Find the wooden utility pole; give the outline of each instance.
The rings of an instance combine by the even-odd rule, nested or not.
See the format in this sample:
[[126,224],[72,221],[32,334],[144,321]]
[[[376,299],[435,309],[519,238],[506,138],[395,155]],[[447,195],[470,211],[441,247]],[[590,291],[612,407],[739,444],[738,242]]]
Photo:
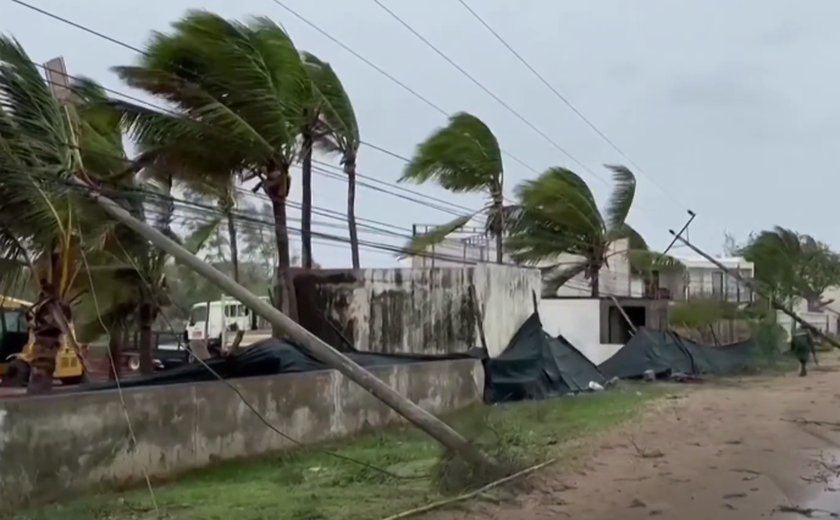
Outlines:
[[756,294],[768,300],[773,308],[782,312],[788,316],[794,321],[817,335],[836,348],[840,349],[840,343],[827,335],[801,318],[794,312],[779,302],[774,298],[763,293],[757,285],[750,280],[745,279],[737,272],[733,272],[716,259],[692,244],[686,239],[680,236],[672,230],[668,231],[688,247],[708,261],[715,265],[728,275],[733,277],[740,282],[749,288]]
[[284,314],[249,291],[225,274],[206,263],[152,227],[136,219],[120,206],[77,178],[73,178],[72,182],[88,192],[97,203],[115,219],[128,227],[221,289],[223,293],[232,296],[282,331],[290,338],[304,347],[316,358],[335,369],[366,390],[430,436],[469,462],[484,467],[494,467],[496,463],[492,461],[460,434],[442,421],[406,398],[362,367],[315,336]]

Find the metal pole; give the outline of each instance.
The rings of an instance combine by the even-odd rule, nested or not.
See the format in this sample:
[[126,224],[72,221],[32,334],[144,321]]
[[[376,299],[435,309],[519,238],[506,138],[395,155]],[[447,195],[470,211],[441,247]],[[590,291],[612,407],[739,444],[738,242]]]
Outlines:
[[[669,245],[662,254],[667,254],[669,250],[673,247],[677,240],[677,238],[681,236],[683,232],[688,232],[688,228],[691,223],[695,219],[696,215],[691,209],[687,210],[690,217],[688,220],[676,235]],[[673,231],[670,232],[673,234]]]
[[72,183],[89,192],[90,196],[111,216],[221,289],[223,293],[234,297],[281,330],[290,338],[305,348],[315,357],[356,383],[403,417],[442,444],[468,461],[484,467],[494,467],[495,463],[489,459],[463,436],[435,416],[409,400],[352,360],[336,350],[302,327],[293,320],[237,283],[229,276],[198,258],[183,247],[150,226],[136,219],[123,208],[77,178],[71,177]]
[[739,281],[752,290],[752,292],[759,295],[768,300],[772,308],[779,310],[788,316],[794,321],[817,335],[836,348],[840,349],[840,343],[827,335],[801,318],[794,312],[778,301],[774,298],[766,295],[750,280],[745,279],[738,273],[734,274],[719,261],[692,244],[687,240],[676,234],[672,229],[668,231],[693,251],[712,263],[728,274],[735,277]]

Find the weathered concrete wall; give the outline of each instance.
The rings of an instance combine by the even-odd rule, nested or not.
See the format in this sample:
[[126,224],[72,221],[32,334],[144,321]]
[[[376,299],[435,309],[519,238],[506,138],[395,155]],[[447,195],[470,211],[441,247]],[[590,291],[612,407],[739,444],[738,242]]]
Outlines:
[[[132,447],[125,413],[117,393],[110,391],[0,401],[0,502],[6,507],[18,505],[35,496],[42,500],[62,498],[92,487],[121,484],[142,479],[143,468],[153,477],[165,477],[221,460],[251,457],[295,446],[289,441],[267,427],[230,388],[219,382],[124,390],[124,397],[138,446]],[[234,383],[244,396],[267,420],[285,434],[309,444],[343,436],[399,420],[399,416],[362,389],[333,370],[309,373],[244,379]],[[372,372],[417,404],[436,414],[454,411],[481,399],[484,376],[478,361],[468,360],[443,363],[439,362],[372,368]]]
[[414,269],[323,270],[299,274],[295,282],[301,324],[336,348],[347,347],[348,342],[356,350],[395,353],[423,353],[427,354],[461,352],[481,344],[473,291],[481,312],[484,335],[490,355],[496,355],[504,349],[515,332],[533,311],[532,291],[539,297],[541,290],[539,270],[487,264],[472,266]]

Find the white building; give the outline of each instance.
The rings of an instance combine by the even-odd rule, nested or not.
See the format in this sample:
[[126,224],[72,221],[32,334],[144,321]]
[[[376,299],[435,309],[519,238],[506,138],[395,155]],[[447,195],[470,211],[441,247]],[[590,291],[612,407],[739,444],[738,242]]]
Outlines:
[[662,285],[668,288],[672,301],[689,301],[693,299],[713,299],[738,303],[748,303],[755,300],[751,290],[739,281],[735,276],[731,276],[727,271],[737,273],[742,277],[749,280],[755,277],[755,265],[741,257],[723,257],[714,259],[725,267],[726,271],[704,258],[699,257],[673,256],[687,268],[682,275],[669,277],[661,281]]

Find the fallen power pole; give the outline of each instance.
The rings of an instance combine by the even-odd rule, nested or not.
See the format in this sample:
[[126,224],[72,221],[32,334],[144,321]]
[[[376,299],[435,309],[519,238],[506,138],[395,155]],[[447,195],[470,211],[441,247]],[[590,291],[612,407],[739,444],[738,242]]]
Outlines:
[[811,331],[836,348],[840,349],[840,342],[828,336],[820,330],[804,320],[791,310],[774,298],[767,295],[759,289],[757,285],[750,280],[745,279],[738,272],[732,271],[726,267],[716,259],[692,244],[686,239],[680,236],[672,230],[668,231],[693,251],[712,263],[729,275],[733,277],[750,289],[756,294],[768,300],[773,308],[782,312],[799,324]]
[[283,331],[290,338],[309,350],[312,355],[356,383],[406,419],[467,461],[485,467],[496,465],[465,438],[441,420],[401,395],[392,388],[359,365],[315,336],[271,305],[263,301],[231,278],[192,254],[184,248],[155,229],[136,219],[119,205],[79,179],[74,178],[70,181],[90,193],[91,197],[108,213],[115,219],[139,234],[155,246],[169,254],[221,289],[223,293],[234,297],[267,321]]

